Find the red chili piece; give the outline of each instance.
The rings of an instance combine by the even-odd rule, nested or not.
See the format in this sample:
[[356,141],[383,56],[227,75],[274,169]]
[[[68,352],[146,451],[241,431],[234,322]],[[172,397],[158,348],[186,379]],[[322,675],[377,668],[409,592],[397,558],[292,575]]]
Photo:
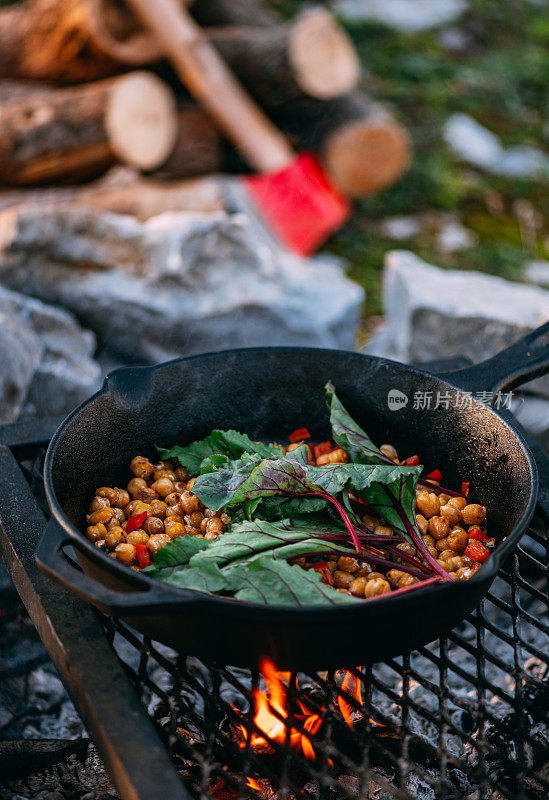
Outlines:
[[147,512],[143,512],[132,516],[128,519],[126,527],[126,534],[131,532],[139,529],[147,517]]
[[481,543],[475,540],[470,541],[465,550],[465,555],[474,560],[482,563],[489,557],[490,553],[488,549]]
[[469,482],[463,482],[462,485],[461,490],[463,497],[467,497],[469,493]]
[[413,455],[413,456],[406,458],[403,462],[405,466],[418,466],[420,465],[420,461],[418,455]]
[[152,564],[152,561],[150,553],[146,545],[142,544],[135,545],[136,551],[136,555],[139,567],[142,569]]
[[294,443],[301,440],[305,439],[310,438],[310,434],[307,428],[300,428],[291,433],[288,438],[291,443]]
[[326,561],[321,561],[313,565],[312,569],[317,572],[321,574],[322,578],[322,582],[329,585],[334,585],[334,580],[332,574],[329,569]]
[[331,441],[326,441],[314,447],[314,454],[315,460],[319,458],[322,455],[329,453],[334,449],[332,445]]
[[469,529],[467,534],[469,539],[472,539],[480,542],[484,542],[488,537],[485,531],[480,528],[476,526],[471,526]]
[[427,480],[432,480],[437,481],[442,479],[442,475],[440,471],[436,469],[424,477]]

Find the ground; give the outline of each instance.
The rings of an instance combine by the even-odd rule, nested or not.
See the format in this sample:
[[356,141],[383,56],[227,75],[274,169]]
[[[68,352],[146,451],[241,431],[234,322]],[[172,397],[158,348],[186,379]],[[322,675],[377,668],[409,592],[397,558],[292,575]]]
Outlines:
[[[367,289],[366,311],[370,316],[381,313],[380,275],[386,250],[404,246],[437,265],[466,269],[476,269],[520,280],[525,261],[549,258],[549,200],[547,179],[520,180],[497,177],[459,162],[445,144],[442,135],[445,122],[452,113],[464,112],[498,135],[504,145],[527,145],[549,151],[549,18],[547,0],[470,0],[468,13],[444,28],[420,33],[400,33],[375,23],[345,24],[360,53],[365,75],[363,87],[379,100],[390,103],[396,115],[411,131],[416,153],[409,173],[388,192],[358,202],[353,219],[327,246],[350,261],[352,276]],[[474,244],[453,252],[444,252],[437,244],[437,231],[448,213],[473,232]],[[421,215],[421,232],[409,239],[396,241],[383,233],[381,223],[391,216]],[[284,14],[294,13],[302,3],[292,0],[281,0],[275,3]],[[450,47],[446,42],[448,28],[451,32]],[[460,48],[450,49],[455,41]]]

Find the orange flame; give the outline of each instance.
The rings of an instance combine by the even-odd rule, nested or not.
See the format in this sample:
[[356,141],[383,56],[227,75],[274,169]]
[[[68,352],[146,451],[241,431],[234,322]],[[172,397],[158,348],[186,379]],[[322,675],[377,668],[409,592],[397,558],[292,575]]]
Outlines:
[[[346,672],[342,683],[341,688],[346,691],[356,700],[359,705],[363,705],[361,689],[361,681],[356,678],[351,672]],[[342,715],[348,726],[352,728],[354,724],[352,713],[354,709],[348,701],[342,696],[338,694],[337,702]],[[358,667],[359,672],[362,667]]]
[[262,788],[260,784],[255,780],[251,777],[247,777],[246,780],[246,785],[255,790],[262,791]]

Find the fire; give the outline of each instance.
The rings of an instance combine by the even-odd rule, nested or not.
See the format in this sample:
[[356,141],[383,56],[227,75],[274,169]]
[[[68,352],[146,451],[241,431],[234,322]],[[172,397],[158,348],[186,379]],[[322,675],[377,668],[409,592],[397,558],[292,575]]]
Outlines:
[[246,780],[246,785],[251,788],[255,790],[261,791],[262,789],[261,785],[255,780],[251,777],[247,777]]
[[[351,672],[346,672],[342,683],[341,688],[349,693],[357,702],[361,707],[363,704],[361,690],[361,681],[357,679]],[[342,696],[338,694],[337,702],[341,713],[348,726],[352,728],[354,724],[352,713],[353,708],[347,700]],[[361,667],[357,669],[360,671]]]
[[[286,690],[281,678],[288,682],[290,678],[290,673],[277,672],[275,665],[269,659],[263,659],[260,665],[261,672],[265,680],[266,688],[266,693],[258,689],[253,692],[255,707],[254,722],[257,728],[261,731],[271,740],[282,744],[286,741],[288,734],[288,727],[284,721],[288,716],[286,708]],[[297,750],[301,750],[308,759],[315,760],[316,756],[311,740],[295,728],[291,727],[289,731],[289,738],[292,747]],[[298,701],[302,714],[296,714],[296,718],[302,723],[304,730],[313,735],[317,732],[322,723],[322,718],[317,714],[311,712],[303,702]],[[258,747],[268,745],[268,741],[258,733],[252,732],[250,736],[250,747]],[[244,739],[243,747],[249,736],[245,726],[239,725]]]

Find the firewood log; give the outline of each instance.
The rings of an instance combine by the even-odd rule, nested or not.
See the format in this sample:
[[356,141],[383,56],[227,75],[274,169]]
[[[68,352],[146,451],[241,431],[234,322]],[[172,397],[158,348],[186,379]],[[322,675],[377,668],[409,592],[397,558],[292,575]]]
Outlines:
[[313,150],[318,154],[332,180],[346,196],[356,198],[382,190],[393,184],[407,169],[411,156],[411,142],[406,129],[396,122],[384,107],[372,101],[360,92],[356,91],[342,97],[322,102],[309,98],[304,98],[291,104],[274,118],[277,123],[300,149]]
[[280,22],[280,17],[263,3],[257,0],[194,0],[191,4],[191,11],[198,23],[203,26],[226,25],[269,27]]
[[357,54],[348,36],[336,23],[331,15],[322,8],[301,13],[294,22],[267,27],[227,27],[206,29],[209,38],[234,72],[253,95],[268,109],[305,95],[321,99],[331,98],[351,91],[357,84],[360,69]]
[[175,145],[167,160],[152,173],[153,177],[165,180],[173,180],[220,172],[224,162],[224,153],[221,136],[210,117],[202,109],[189,105],[181,108],[177,113],[177,135]]
[[[44,207],[55,205],[72,206],[77,205],[117,213],[132,215],[142,220],[170,211],[190,211],[204,213],[212,213],[224,210],[224,204],[222,190],[222,181],[218,176],[177,181],[166,182],[140,176],[125,170],[121,179],[117,174],[84,186],[7,190],[0,190],[0,211],[25,204],[40,205]],[[122,168],[115,168],[116,173]]]
[[14,95],[14,99],[3,103],[0,112],[0,182],[7,184],[30,184],[63,179],[76,180],[96,174],[114,162],[120,161],[142,169],[152,170],[165,162],[174,147],[177,134],[177,123],[174,97],[167,86],[152,73],[134,72],[128,75],[68,88],[32,87],[26,95],[24,89]]

